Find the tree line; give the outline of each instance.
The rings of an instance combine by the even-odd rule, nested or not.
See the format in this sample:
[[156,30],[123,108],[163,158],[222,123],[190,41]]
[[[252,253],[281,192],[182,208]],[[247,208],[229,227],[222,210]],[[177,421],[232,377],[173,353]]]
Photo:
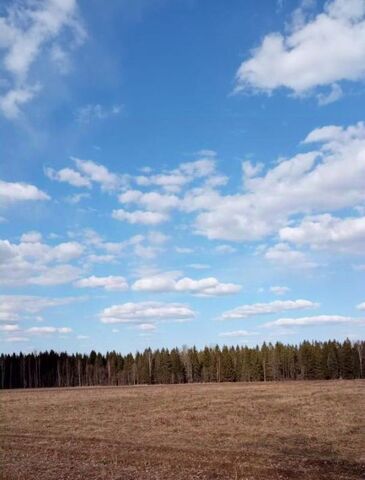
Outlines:
[[25,354],[0,354],[0,385],[2,389],[13,388],[65,387],[80,386],[156,384],[169,384],[203,382],[236,382],[302,380],[349,379],[364,378],[365,350],[365,341],[360,341],[353,343],[348,339],[343,342],[334,341],[318,342],[305,341],[298,345],[270,344],[263,343],[260,347],[235,346],[209,347],[199,350],[195,347],[151,350],[124,355],[114,351],[103,354],[92,351],[88,354],[76,354],[58,353],[54,351]]

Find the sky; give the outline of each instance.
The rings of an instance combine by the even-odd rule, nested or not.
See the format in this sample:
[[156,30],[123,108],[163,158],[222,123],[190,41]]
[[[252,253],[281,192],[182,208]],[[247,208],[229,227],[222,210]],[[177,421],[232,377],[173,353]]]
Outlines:
[[365,317],[365,0],[294,1],[214,0],[125,0],[105,2],[94,0],[3,0],[0,5],[0,352],[46,350],[77,352],[117,350],[126,353],[144,349],[192,345],[254,345],[269,342],[297,343],[305,340],[364,339]]

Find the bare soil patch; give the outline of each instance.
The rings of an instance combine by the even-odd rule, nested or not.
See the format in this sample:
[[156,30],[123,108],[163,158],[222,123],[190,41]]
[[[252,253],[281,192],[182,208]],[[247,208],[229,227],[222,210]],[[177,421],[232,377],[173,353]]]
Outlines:
[[111,387],[0,391],[0,479],[5,480],[125,480],[210,479],[281,480],[285,479],[336,480],[358,480],[365,478],[364,381],[348,381],[175,385],[163,386]]

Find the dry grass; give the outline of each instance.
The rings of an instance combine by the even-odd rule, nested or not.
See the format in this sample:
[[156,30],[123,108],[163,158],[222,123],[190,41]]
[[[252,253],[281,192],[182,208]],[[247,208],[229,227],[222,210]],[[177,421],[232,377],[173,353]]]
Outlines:
[[0,436],[2,480],[83,480],[106,479],[110,480],[205,479],[270,479],[351,480],[364,478],[364,381],[339,381],[335,382],[311,382],[256,384],[222,384],[125,387],[8,391],[0,392],[1,412]]

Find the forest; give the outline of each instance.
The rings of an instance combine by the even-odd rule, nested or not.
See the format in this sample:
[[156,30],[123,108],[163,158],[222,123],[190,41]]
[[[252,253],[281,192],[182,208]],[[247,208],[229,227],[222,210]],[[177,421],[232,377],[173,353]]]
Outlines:
[[278,342],[274,345],[270,343],[254,347],[240,346],[206,347],[200,351],[196,347],[188,348],[159,349],[154,351],[149,349],[133,354],[122,355],[114,351],[103,354],[92,351],[88,354],[76,354],[58,353],[54,351],[25,354],[1,354],[0,359],[0,385],[2,389],[17,388],[24,388],[125,385],[194,383],[209,382],[242,382],[267,381],[345,379],[364,378],[365,341],[352,342],[347,339],[342,342],[335,341],[315,342],[305,341],[298,345],[285,345]]

